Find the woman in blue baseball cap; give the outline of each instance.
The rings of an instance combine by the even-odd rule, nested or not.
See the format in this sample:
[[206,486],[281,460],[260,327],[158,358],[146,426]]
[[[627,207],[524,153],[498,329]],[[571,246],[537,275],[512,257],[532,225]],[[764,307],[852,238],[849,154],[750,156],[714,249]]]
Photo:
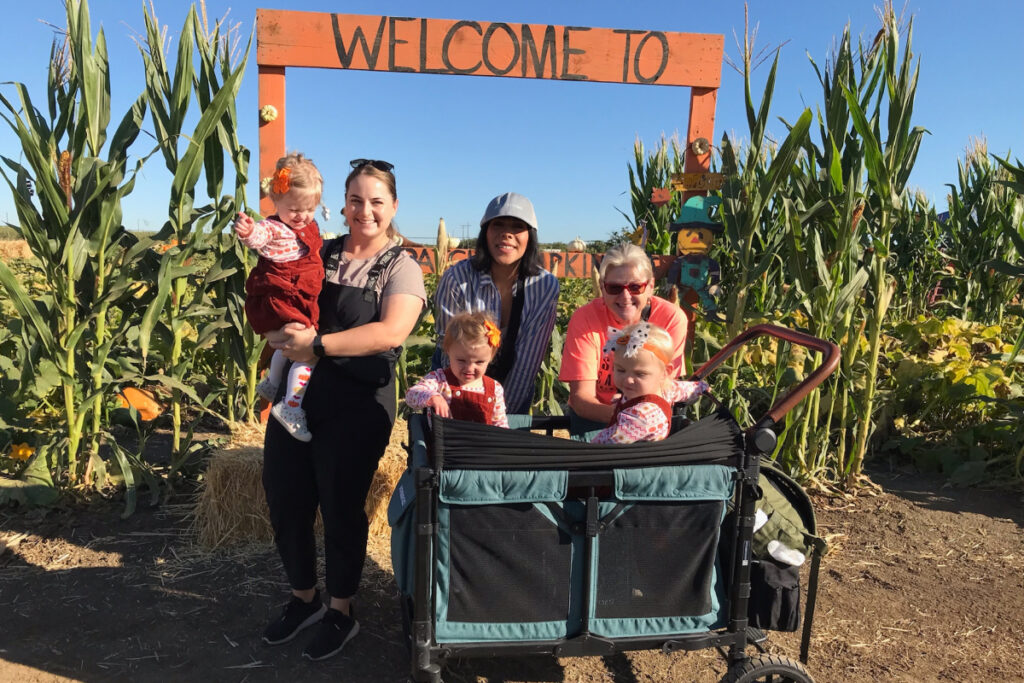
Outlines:
[[503,384],[508,413],[528,414],[533,397],[537,372],[547,352],[555,319],[559,287],[558,280],[541,266],[537,232],[537,221],[533,206],[529,199],[519,193],[510,192],[499,195],[490,201],[480,222],[481,228],[473,257],[456,263],[444,272],[435,295],[435,326],[438,337],[438,349],[434,356],[433,368],[446,365],[441,345],[448,320],[456,313],[485,311],[498,320],[502,335],[502,345],[486,374]]

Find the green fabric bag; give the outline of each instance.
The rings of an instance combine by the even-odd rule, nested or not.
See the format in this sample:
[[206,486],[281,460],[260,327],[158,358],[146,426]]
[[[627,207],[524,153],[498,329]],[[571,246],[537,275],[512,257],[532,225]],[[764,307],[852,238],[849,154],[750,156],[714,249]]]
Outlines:
[[799,484],[780,470],[765,462],[761,462],[759,486],[762,495],[755,508],[764,512],[769,520],[754,533],[752,545],[753,557],[760,559],[769,557],[767,546],[770,541],[775,540],[810,557],[816,547],[822,555],[828,550],[824,540],[816,535],[816,521],[809,497]]

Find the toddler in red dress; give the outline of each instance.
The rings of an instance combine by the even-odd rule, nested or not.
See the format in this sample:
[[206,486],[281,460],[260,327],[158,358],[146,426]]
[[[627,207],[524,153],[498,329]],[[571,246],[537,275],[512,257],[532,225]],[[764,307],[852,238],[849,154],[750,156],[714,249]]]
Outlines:
[[676,380],[670,379],[668,369],[672,364],[673,341],[667,331],[660,327],[646,322],[640,322],[619,330],[610,326],[604,352],[614,353],[613,380],[621,395],[615,405],[615,412],[609,425],[592,439],[592,443],[626,443],[663,440],[670,433],[673,403],[693,401],[709,389],[706,382]]
[[449,361],[449,366],[431,371],[407,391],[406,404],[415,410],[431,407],[437,415],[508,428],[504,392],[500,383],[485,375],[488,366],[495,356],[500,345],[501,332],[485,313],[459,313],[449,320],[444,336],[443,349]]
[[[254,331],[260,334],[279,329],[292,321],[316,328],[319,316],[318,297],[325,276],[320,252],[322,241],[314,215],[322,194],[322,177],[313,162],[299,153],[293,153],[279,159],[268,191],[275,208],[275,214],[258,223],[241,211],[235,220],[234,229],[241,242],[259,254],[257,265],[247,278],[245,310],[247,318]],[[309,442],[311,437],[301,403],[314,363],[294,362],[289,372],[283,399],[272,406],[271,413],[297,440]],[[281,351],[274,351],[268,372],[257,387],[257,393],[272,403],[277,395],[286,360]]]

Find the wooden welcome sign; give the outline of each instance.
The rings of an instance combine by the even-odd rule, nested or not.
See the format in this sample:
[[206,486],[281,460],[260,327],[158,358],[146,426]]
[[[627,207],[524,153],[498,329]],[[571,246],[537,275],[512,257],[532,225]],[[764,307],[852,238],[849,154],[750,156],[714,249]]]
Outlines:
[[440,74],[494,76],[645,84],[717,88],[720,81],[722,36],[715,35],[636,30],[401,17],[333,14],[259,9],[257,58],[259,65],[294,66]]
[[[713,139],[716,95],[720,81],[724,39],[722,35],[481,21],[361,15],[257,9],[257,58],[259,74],[259,106],[273,105],[278,117],[260,123],[259,165],[261,177],[272,175],[277,159],[285,154],[285,69],[291,66],[397,72],[507,77],[691,87],[687,146],[698,138]],[[687,154],[684,171],[696,173],[708,171],[711,151],[701,154]],[[260,207],[265,214],[273,209],[267,197]]]

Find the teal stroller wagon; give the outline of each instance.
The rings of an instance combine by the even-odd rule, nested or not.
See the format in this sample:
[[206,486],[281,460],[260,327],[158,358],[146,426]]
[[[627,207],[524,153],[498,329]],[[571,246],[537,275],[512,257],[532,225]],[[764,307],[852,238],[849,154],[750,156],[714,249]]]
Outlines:
[[[625,445],[597,445],[550,436],[552,430],[568,427],[564,417],[522,417],[521,429],[505,429],[417,414],[410,417],[409,464],[391,499],[392,555],[411,658],[411,680],[439,682],[447,659],[542,654],[565,656],[607,655],[626,650],[659,649],[666,653],[715,647],[729,660],[725,681],[812,680],[800,662],[765,654],[763,629],[796,630],[800,617],[798,571],[776,571],[753,553],[758,502],[769,483],[761,456],[774,450],[777,425],[794,406],[836,368],[840,353],[834,344],[781,327],[760,324],[736,337],[693,375],[703,380],[747,341],[764,334],[820,352],[823,363],[745,430],[723,406],[693,422],[679,416],[666,440]],[[806,539],[815,539],[813,513],[800,488],[772,470],[773,489],[797,498]],[[820,552],[812,552],[801,659],[806,660]]]

